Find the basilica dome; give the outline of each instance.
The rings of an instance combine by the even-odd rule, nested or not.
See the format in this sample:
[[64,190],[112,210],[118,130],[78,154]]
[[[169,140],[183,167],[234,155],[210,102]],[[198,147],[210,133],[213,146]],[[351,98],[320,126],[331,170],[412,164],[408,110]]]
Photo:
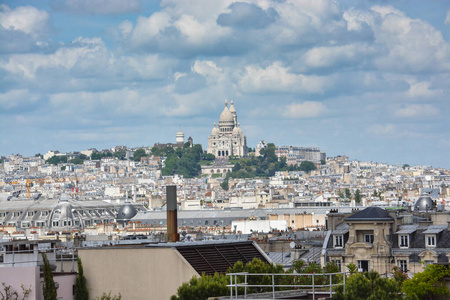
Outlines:
[[234,121],[234,119],[231,113],[227,107],[225,107],[225,108],[221,114],[220,116],[219,123],[233,123]]

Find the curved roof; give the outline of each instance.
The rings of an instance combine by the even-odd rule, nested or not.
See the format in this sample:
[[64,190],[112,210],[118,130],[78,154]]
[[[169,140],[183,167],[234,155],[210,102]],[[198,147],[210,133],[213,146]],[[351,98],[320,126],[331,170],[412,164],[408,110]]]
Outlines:
[[389,214],[387,211],[381,208],[377,207],[368,207],[363,210],[356,213],[350,216],[345,219],[347,221],[392,221],[394,220]]
[[125,202],[119,210],[117,214],[117,222],[121,222],[125,223],[132,219],[137,213],[137,211],[135,207],[129,202]]
[[435,208],[435,204],[431,197],[429,196],[421,196],[416,202],[414,206],[414,211],[429,211]]

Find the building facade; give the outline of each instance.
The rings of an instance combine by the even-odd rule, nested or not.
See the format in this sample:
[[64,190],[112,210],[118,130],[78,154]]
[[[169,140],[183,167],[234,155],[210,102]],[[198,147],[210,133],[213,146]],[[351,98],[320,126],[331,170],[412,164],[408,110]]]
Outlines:
[[222,113],[221,113],[218,125],[214,124],[211,134],[208,139],[207,153],[213,154],[218,158],[226,158],[232,156],[243,157],[247,155],[247,150],[246,137],[243,133],[237,121],[237,113],[232,99],[229,108],[228,103],[225,99],[225,107]]
[[322,264],[333,260],[343,271],[347,271],[346,266],[351,263],[355,264],[360,272],[374,270],[381,274],[387,274],[392,273],[395,266],[410,276],[418,272],[422,272],[427,264],[449,263],[450,255],[450,232],[448,226],[450,219],[450,212],[437,210],[430,197],[421,197],[417,201],[413,211],[397,210],[387,210],[377,207],[369,207],[350,215],[331,211],[327,217],[328,226],[330,230],[324,242],[322,254]]

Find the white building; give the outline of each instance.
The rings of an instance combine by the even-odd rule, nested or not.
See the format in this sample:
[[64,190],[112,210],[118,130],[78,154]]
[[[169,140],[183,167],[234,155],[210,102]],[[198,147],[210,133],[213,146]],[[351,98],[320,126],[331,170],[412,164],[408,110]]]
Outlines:
[[237,121],[237,116],[233,101],[232,99],[229,109],[228,106],[227,100],[225,100],[225,107],[222,113],[221,113],[218,125],[214,124],[211,134],[208,139],[207,153],[212,154],[219,158],[233,156],[243,157],[247,155],[246,137],[241,130]]

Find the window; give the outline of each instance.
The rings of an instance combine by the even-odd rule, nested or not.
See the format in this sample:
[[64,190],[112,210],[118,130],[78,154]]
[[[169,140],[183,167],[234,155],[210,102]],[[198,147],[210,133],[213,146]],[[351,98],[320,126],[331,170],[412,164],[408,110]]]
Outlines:
[[0,212],[0,217],[5,217],[6,216],[6,212],[2,212],[1,214]]
[[431,264],[434,264],[436,262],[432,260],[426,260],[425,259],[424,264],[425,267]]
[[426,235],[425,239],[426,241],[426,246],[429,247],[436,247],[436,236],[434,235]]
[[405,273],[407,272],[407,260],[398,260],[398,266],[400,270],[401,271]]
[[408,248],[409,246],[409,235],[400,235],[399,238],[399,247],[402,248]]
[[335,260],[331,260],[331,262],[336,264],[336,265],[339,269],[340,272],[341,270],[341,260],[337,259]]
[[28,215],[29,217],[34,215],[34,212],[32,211],[28,211],[27,213],[27,217]]
[[41,216],[47,216],[48,215],[48,211],[42,211],[41,214]]
[[334,247],[337,248],[342,248],[343,246],[343,235],[335,235],[334,238]]
[[52,226],[57,226],[55,227],[59,226],[59,222],[57,221],[53,221],[52,224]]
[[372,234],[364,234],[364,242],[369,243],[371,243],[372,244],[374,240],[374,235]]

